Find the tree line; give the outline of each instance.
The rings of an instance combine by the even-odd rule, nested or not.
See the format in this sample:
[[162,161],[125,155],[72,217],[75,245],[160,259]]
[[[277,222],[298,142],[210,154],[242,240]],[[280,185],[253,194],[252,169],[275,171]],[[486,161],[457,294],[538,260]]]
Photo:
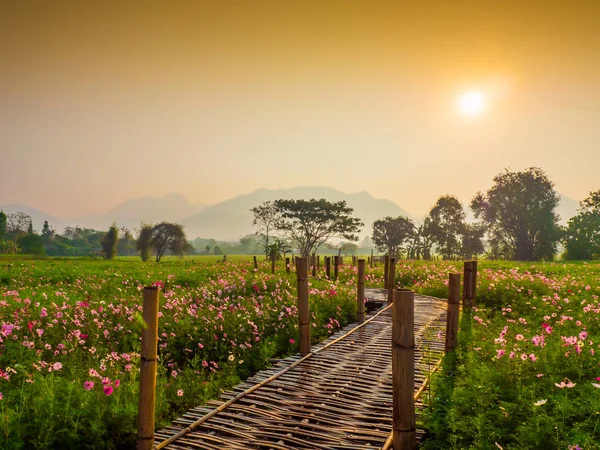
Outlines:
[[[530,261],[555,259],[560,243],[564,248],[563,259],[574,260],[600,258],[600,190],[592,193],[582,202],[576,215],[570,219],[566,228],[560,225],[557,210],[560,199],[552,183],[542,169],[534,167],[521,171],[506,170],[494,177],[492,187],[485,192],[478,192],[468,204],[475,218],[473,223],[466,222],[466,212],[459,200],[451,195],[441,196],[420,224],[407,217],[383,217],[373,223],[372,240],[378,250],[399,258],[416,259],[431,259],[437,254],[446,260],[469,259],[483,255],[490,259],[504,259]],[[257,235],[266,255],[279,252],[282,245],[292,246],[303,256],[311,255],[334,238],[357,242],[363,223],[352,215],[353,211],[344,201],[332,203],[324,199],[298,200],[281,200],[269,201],[251,209],[254,215],[253,226],[257,227]]]

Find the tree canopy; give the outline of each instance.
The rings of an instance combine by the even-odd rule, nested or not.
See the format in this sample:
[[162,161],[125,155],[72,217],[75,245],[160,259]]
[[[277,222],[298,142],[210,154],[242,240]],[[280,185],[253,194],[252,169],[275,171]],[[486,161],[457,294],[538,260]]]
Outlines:
[[556,251],[556,245],[560,237],[560,228],[555,210],[559,203],[559,198],[554,189],[554,185],[540,168],[533,167],[519,172],[506,171],[494,177],[494,185],[485,193],[478,192],[471,202],[471,207],[475,215],[487,228],[488,234],[511,259],[528,261],[543,259],[552,259]]
[[430,211],[429,216],[430,220],[429,225],[429,231],[433,240],[438,247],[444,259],[448,260],[460,254],[461,246],[461,237],[464,232],[466,215],[462,206],[458,199],[450,195],[446,195],[439,198],[436,203]]
[[600,258],[600,190],[590,193],[589,197],[581,202],[577,215],[570,219],[565,233],[566,255],[566,259],[572,260],[593,259]]
[[388,216],[377,220],[373,224],[373,231],[372,240],[378,250],[388,253],[392,257],[399,257],[399,253],[404,242],[408,241],[413,234],[414,228],[414,223],[407,217],[401,216],[395,217]]

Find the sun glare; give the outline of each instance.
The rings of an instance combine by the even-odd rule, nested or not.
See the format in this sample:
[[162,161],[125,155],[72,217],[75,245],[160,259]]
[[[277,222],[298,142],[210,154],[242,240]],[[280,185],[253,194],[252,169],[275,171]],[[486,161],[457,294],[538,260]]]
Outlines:
[[485,97],[481,92],[477,92],[473,91],[462,94],[459,99],[458,106],[460,112],[466,115],[473,116],[479,115],[485,108]]

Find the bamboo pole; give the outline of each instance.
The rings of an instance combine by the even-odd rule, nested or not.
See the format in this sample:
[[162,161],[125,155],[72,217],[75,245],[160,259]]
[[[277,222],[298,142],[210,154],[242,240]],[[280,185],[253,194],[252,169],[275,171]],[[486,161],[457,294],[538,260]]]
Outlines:
[[286,268],[286,273],[290,274],[290,258],[286,258],[285,260]]
[[370,260],[371,268],[375,267],[374,266],[374,251],[375,250],[371,249],[371,255]]
[[457,344],[460,298],[460,274],[455,274],[451,273],[449,276],[449,280],[447,313],[447,317],[445,345],[445,352],[447,353],[455,348]]
[[393,446],[394,450],[416,449],[416,427],[414,389],[414,371],[415,367],[414,358],[415,352],[414,329],[414,292],[407,290],[396,290],[394,294],[392,331],[392,367],[393,389]]
[[308,291],[308,261],[306,257],[296,259],[297,288],[298,294],[299,333],[300,355],[304,356],[310,353],[311,342],[310,329],[310,315]]
[[311,259],[312,272],[312,277],[316,277],[316,256],[313,252]]
[[475,260],[471,261],[472,273],[472,281],[470,295],[471,293],[471,301],[470,303],[471,307],[475,304],[477,287],[477,277],[478,271],[477,266],[477,262],[478,261]]
[[462,297],[463,303],[463,308],[471,308],[471,299],[472,277],[472,265],[470,261],[465,261],[464,264],[463,287],[463,293]]
[[317,270],[320,270],[321,266],[321,264],[320,255],[316,255],[316,258]]
[[331,257],[327,256],[324,257],[325,263],[326,275],[327,279],[331,279]]
[[389,289],[388,277],[389,273],[389,255],[385,255],[384,260],[384,289]]
[[357,319],[359,323],[364,322],[365,318],[365,259],[358,259],[358,270],[357,293]]
[[257,257],[255,256],[253,256],[254,268],[256,271],[258,268]]
[[334,281],[337,281],[339,273],[340,256],[334,256]]
[[156,382],[158,334],[159,287],[155,286],[144,287],[143,300],[143,319],[146,325],[142,331],[141,354],[140,377],[140,387],[138,409],[138,431],[137,450],[150,450],[154,444],[155,412]]
[[395,278],[395,269],[396,265],[395,262],[395,258],[389,258],[388,263],[389,263],[388,276],[388,303],[392,303],[394,300]]

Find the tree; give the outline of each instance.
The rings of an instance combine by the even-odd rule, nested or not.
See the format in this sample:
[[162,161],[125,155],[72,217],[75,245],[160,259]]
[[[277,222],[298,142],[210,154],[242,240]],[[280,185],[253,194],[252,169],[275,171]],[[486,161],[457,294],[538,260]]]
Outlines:
[[48,245],[53,238],[55,234],[55,230],[50,227],[48,221],[44,221],[41,236],[42,234],[42,238],[45,245]]
[[163,255],[168,251],[175,255],[182,257],[187,253],[188,243],[182,225],[173,223],[163,222],[153,227],[152,232],[152,245],[156,251],[156,262],[160,262]]
[[270,201],[267,201],[260,205],[249,210],[254,214],[254,219],[252,225],[259,227],[256,233],[261,241],[266,256],[269,256],[268,249],[270,242],[270,236],[275,229],[277,229],[278,217],[278,211],[274,203]]
[[387,216],[377,220],[373,224],[373,231],[372,240],[379,251],[386,252],[392,257],[398,258],[403,243],[409,239],[413,232],[414,226],[412,220],[407,217],[402,216],[394,217]]
[[102,249],[104,258],[108,260],[112,260],[117,253],[117,246],[119,238],[119,234],[118,229],[114,223],[113,224],[103,238],[101,242]]
[[485,252],[485,249],[483,243],[483,238],[485,233],[485,229],[479,225],[475,224],[465,224],[462,237],[461,256],[465,259],[469,260]]
[[407,258],[419,260],[422,258],[426,260],[431,260],[431,249],[434,243],[432,234],[431,233],[431,219],[427,216],[421,225],[415,225],[408,240],[407,249]]
[[117,245],[117,254],[123,256],[134,255],[136,251],[136,247],[135,240],[133,236],[128,228],[124,226],[120,228],[119,239]]
[[222,255],[223,253],[220,247],[221,246],[216,245],[213,250],[214,255]]
[[359,247],[356,243],[345,242],[340,245],[340,253],[345,255],[352,256],[356,256]]
[[589,197],[581,202],[577,215],[570,219],[564,237],[566,249],[565,258],[569,260],[586,260],[600,258],[600,190],[590,193]]
[[274,242],[268,246],[268,256],[271,258],[275,257],[276,260],[280,260],[283,259],[283,255],[292,249],[283,241],[277,238],[276,238]]
[[277,220],[277,229],[287,234],[290,240],[298,246],[302,257],[307,257],[331,238],[337,237],[350,241],[358,241],[357,233],[364,224],[360,219],[352,217],[353,209],[347,206],[345,200],[333,203],[323,198],[319,200],[314,199],[306,200],[289,200],[279,199],[274,202]]
[[453,196],[447,195],[439,198],[429,213],[429,231],[433,241],[438,247],[444,259],[448,260],[459,254],[461,246],[461,238],[464,228],[464,222],[466,215],[460,202]]
[[153,226],[150,224],[142,224],[136,242],[136,248],[140,254],[142,261],[148,261],[153,243]]
[[26,230],[30,228],[32,220],[30,216],[22,212],[18,212],[14,213],[7,214],[7,236],[11,240],[13,248],[13,253],[17,253],[17,242],[18,238],[26,234]]
[[0,253],[3,253],[5,248],[5,243],[7,232],[7,218],[6,214],[2,211],[0,211]]
[[471,206],[476,218],[481,220],[496,243],[498,249],[506,249],[510,258],[527,261],[545,259],[552,259],[556,251],[556,245],[561,236],[561,231],[555,210],[559,203],[559,198],[554,189],[554,185],[540,168],[533,167],[519,172],[506,171],[495,176],[493,186],[484,194],[480,192],[472,199]]
[[43,243],[43,240],[41,236],[32,232],[23,234],[17,239],[17,243],[20,248],[22,253],[32,255],[44,255],[45,251]]
[[257,240],[256,236],[252,235],[249,235],[244,237],[240,238],[240,245],[243,253],[248,254],[252,254],[256,252],[258,243]]

